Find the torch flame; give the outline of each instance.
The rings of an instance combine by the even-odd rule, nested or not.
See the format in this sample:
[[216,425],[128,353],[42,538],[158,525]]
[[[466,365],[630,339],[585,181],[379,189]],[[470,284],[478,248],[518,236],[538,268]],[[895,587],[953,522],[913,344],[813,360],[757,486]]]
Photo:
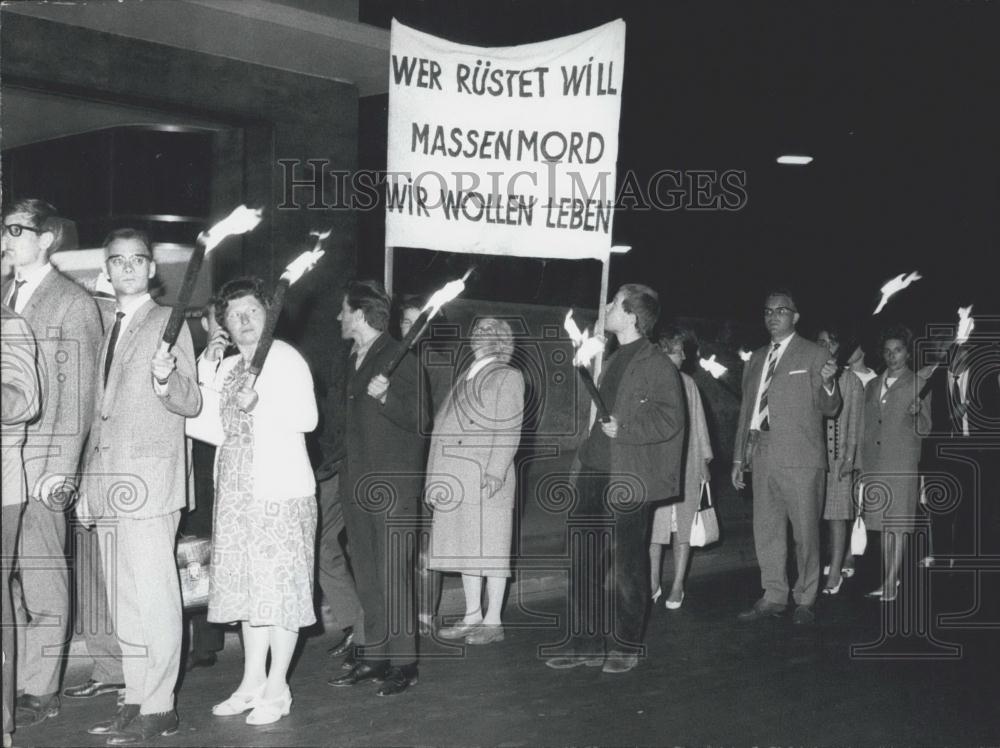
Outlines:
[[324,232],[320,232],[315,230],[309,232],[309,236],[314,236],[317,238],[316,242],[314,246],[314,250],[319,249],[323,241],[325,241],[332,233],[332,228]]
[[573,311],[569,310],[564,321],[564,327],[572,342],[575,350],[574,359],[574,365],[580,367],[589,366],[596,356],[604,351],[604,340],[598,336],[591,336],[589,330],[581,331],[573,318]]
[[908,286],[915,281],[922,278],[918,271],[914,271],[908,274],[900,274],[886,282],[881,288],[882,297],[878,305],[873,313],[873,316],[881,312],[891,297]]
[[322,242],[332,234],[332,228],[324,232],[310,231],[310,235],[317,238],[313,249],[302,253],[290,263],[282,274],[281,279],[288,281],[289,285],[293,284],[314,267],[319,260],[324,256],[325,252],[322,248]]
[[752,356],[752,352],[746,350],[742,348],[739,351],[739,355],[740,359],[744,362],[748,362]]
[[312,269],[315,265],[324,255],[326,251],[318,248],[304,252],[294,259],[286,268],[281,277],[282,280],[287,280],[290,286],[298,280],[307,272]]
[[708,359],[702,358],[699,359],[699,363],[702,368],[711,374],[713,378],[718,379],[724,375],[728,370],[727,367],[716,361],[716,355],[712,354]]
[[260,222],[262,218],[262,209],[250,209],[241,204],[226,217],[211,227],[201,238],[205,246],[206,255],[222,242],[227,236],[243,234],[253,230]]
[[422,309],[420,313],[429,312],[428,319],[433,318],[438,312],[443,305],[453,300],[461,294],[465,289],[465,281],[472,272],[472,268],[469,268],[461,279],[450,281],[432,295]]
[[975,322],[971,314],[973,306],[969,305],[968,307],[958,307],[959,322],[956,337],[956,343],[960,345],[964,344],[969,338],[975,327]]

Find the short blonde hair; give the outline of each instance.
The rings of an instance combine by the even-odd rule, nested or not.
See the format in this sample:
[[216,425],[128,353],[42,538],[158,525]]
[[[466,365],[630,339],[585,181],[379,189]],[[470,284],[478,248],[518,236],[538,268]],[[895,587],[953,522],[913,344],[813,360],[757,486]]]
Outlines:
[[514,352],[514,337],[511,326],[504,320],[491,317],[485,317],[476,321],[472,331],[473,343],[473,349],[477,348],[476,332],[480,332],[484,336],[480,340],[478,347],[486,351],[488,355],[496,356],[505,363],[509,362]]

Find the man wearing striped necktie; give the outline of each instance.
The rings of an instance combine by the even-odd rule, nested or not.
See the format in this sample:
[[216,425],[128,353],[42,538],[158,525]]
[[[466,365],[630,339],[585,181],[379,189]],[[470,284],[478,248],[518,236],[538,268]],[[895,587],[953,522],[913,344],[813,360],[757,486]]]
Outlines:
[[744,487],[743,471],[752,470],[754,539],[764,594],[752,607],[738,615],[741,621],[753,621],[782,614],[787,605],[789,589],[786,568],[787,524],[791,522],[796,551],[798,575],[792,594],[796,607],[793,622],[800,625],[814,622],[813,606],[820,581],[819,530],[827,458],[823,417],[834,417],[843,403],[835,379],[836,365],[823,348],[797,335],[794,328],[800,318],[791,292],[780,290],[768,294],[763,315],[772,342],[754,352],[744,371],[742,386],[743,395],[736,437],[732,481],[737,490]]

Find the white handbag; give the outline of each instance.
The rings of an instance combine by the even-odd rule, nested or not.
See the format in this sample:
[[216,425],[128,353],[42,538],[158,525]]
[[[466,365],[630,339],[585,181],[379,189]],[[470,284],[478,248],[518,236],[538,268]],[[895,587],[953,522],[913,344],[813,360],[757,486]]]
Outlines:
[[860,556],[864,554],[867,546],[867,530],[862,516],[863,498],[863,485],[859,480],[858,487],[857,515],[853,527],[851,537],[851,553],[855,556]]
[[718,522],[711,495],[710,483],[706,481],[702,483],[702,498],[707,498],[707,505],[703,509],[699,503],[699,510],[695,513],[692,523],[690,538],[690,546],[695,547],[702,547],[717,542],[720,536]]

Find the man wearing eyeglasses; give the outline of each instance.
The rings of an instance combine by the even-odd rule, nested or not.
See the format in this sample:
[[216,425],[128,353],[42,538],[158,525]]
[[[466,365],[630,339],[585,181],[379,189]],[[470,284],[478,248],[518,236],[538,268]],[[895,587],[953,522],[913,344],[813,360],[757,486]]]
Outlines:
[[41,389],[41,414],[29,425],[23,454],[29,499],[24,510],[18,547],[22,596],[15,597],[14,610],[18,624],[17,687],[22,693],[16,703],[16,726],[23,729],[60,713],[58,692],[62,649],[69,636],[70,599],[69,576],[65,561],[67,530],[65,510],[75,490],[81,452],[88,430],[94,395],[93,375],[102,332],[101,320],[95,302],[85,290],[53,268],[48,258],[62,240],[61,224],[52,206],[36,198],[14,202],[3,215],[2,253],[14,266],[14,276],[0,291],[1,300],[27,321],[37,338]]
[[89,727],[90,734],[107,735],[109,745],[146,744],[158,736],[175,734],[179,725],[173,698],[181,660],[182,611],[174,548],[180,514],[187,501],[185,418],[196,416],[202,406],[189,328],[182,326],[177,343],[166,353],[158,349],[170,311],[151,299],[148,286],[156,271],[147,236],[131,228],[112,232],[105,242],[106,271],[116,297],[116,316],[101,347],[95,373],[97,392],[77,511],[84,524],[97,524],[102,558],[113,560],[107,574],[107,598],[121,646],[125,687],[124,702],[112,718]]
[[782,289],[768,294],[763,317],[772,342],[753,353],[743,372],[742,400],[736,436],[731,482],[738,490],[744,488],[743,472],[752,470],[754,540],[764,594],[751,608],[739,614],[738,619],[749,622],[782,615],[788,603],[789,588],[786,569],[787,525],[790,520],[795,543],[798,574],[792,594],[796,606],[792,623],[809,624],[815,620],[813,609],[820,579],[819,532],[827,457],[823,417],[834,417],[843,402],[835,379],[836,365],[824,348],[795,334],[799,315],[791,293]]

